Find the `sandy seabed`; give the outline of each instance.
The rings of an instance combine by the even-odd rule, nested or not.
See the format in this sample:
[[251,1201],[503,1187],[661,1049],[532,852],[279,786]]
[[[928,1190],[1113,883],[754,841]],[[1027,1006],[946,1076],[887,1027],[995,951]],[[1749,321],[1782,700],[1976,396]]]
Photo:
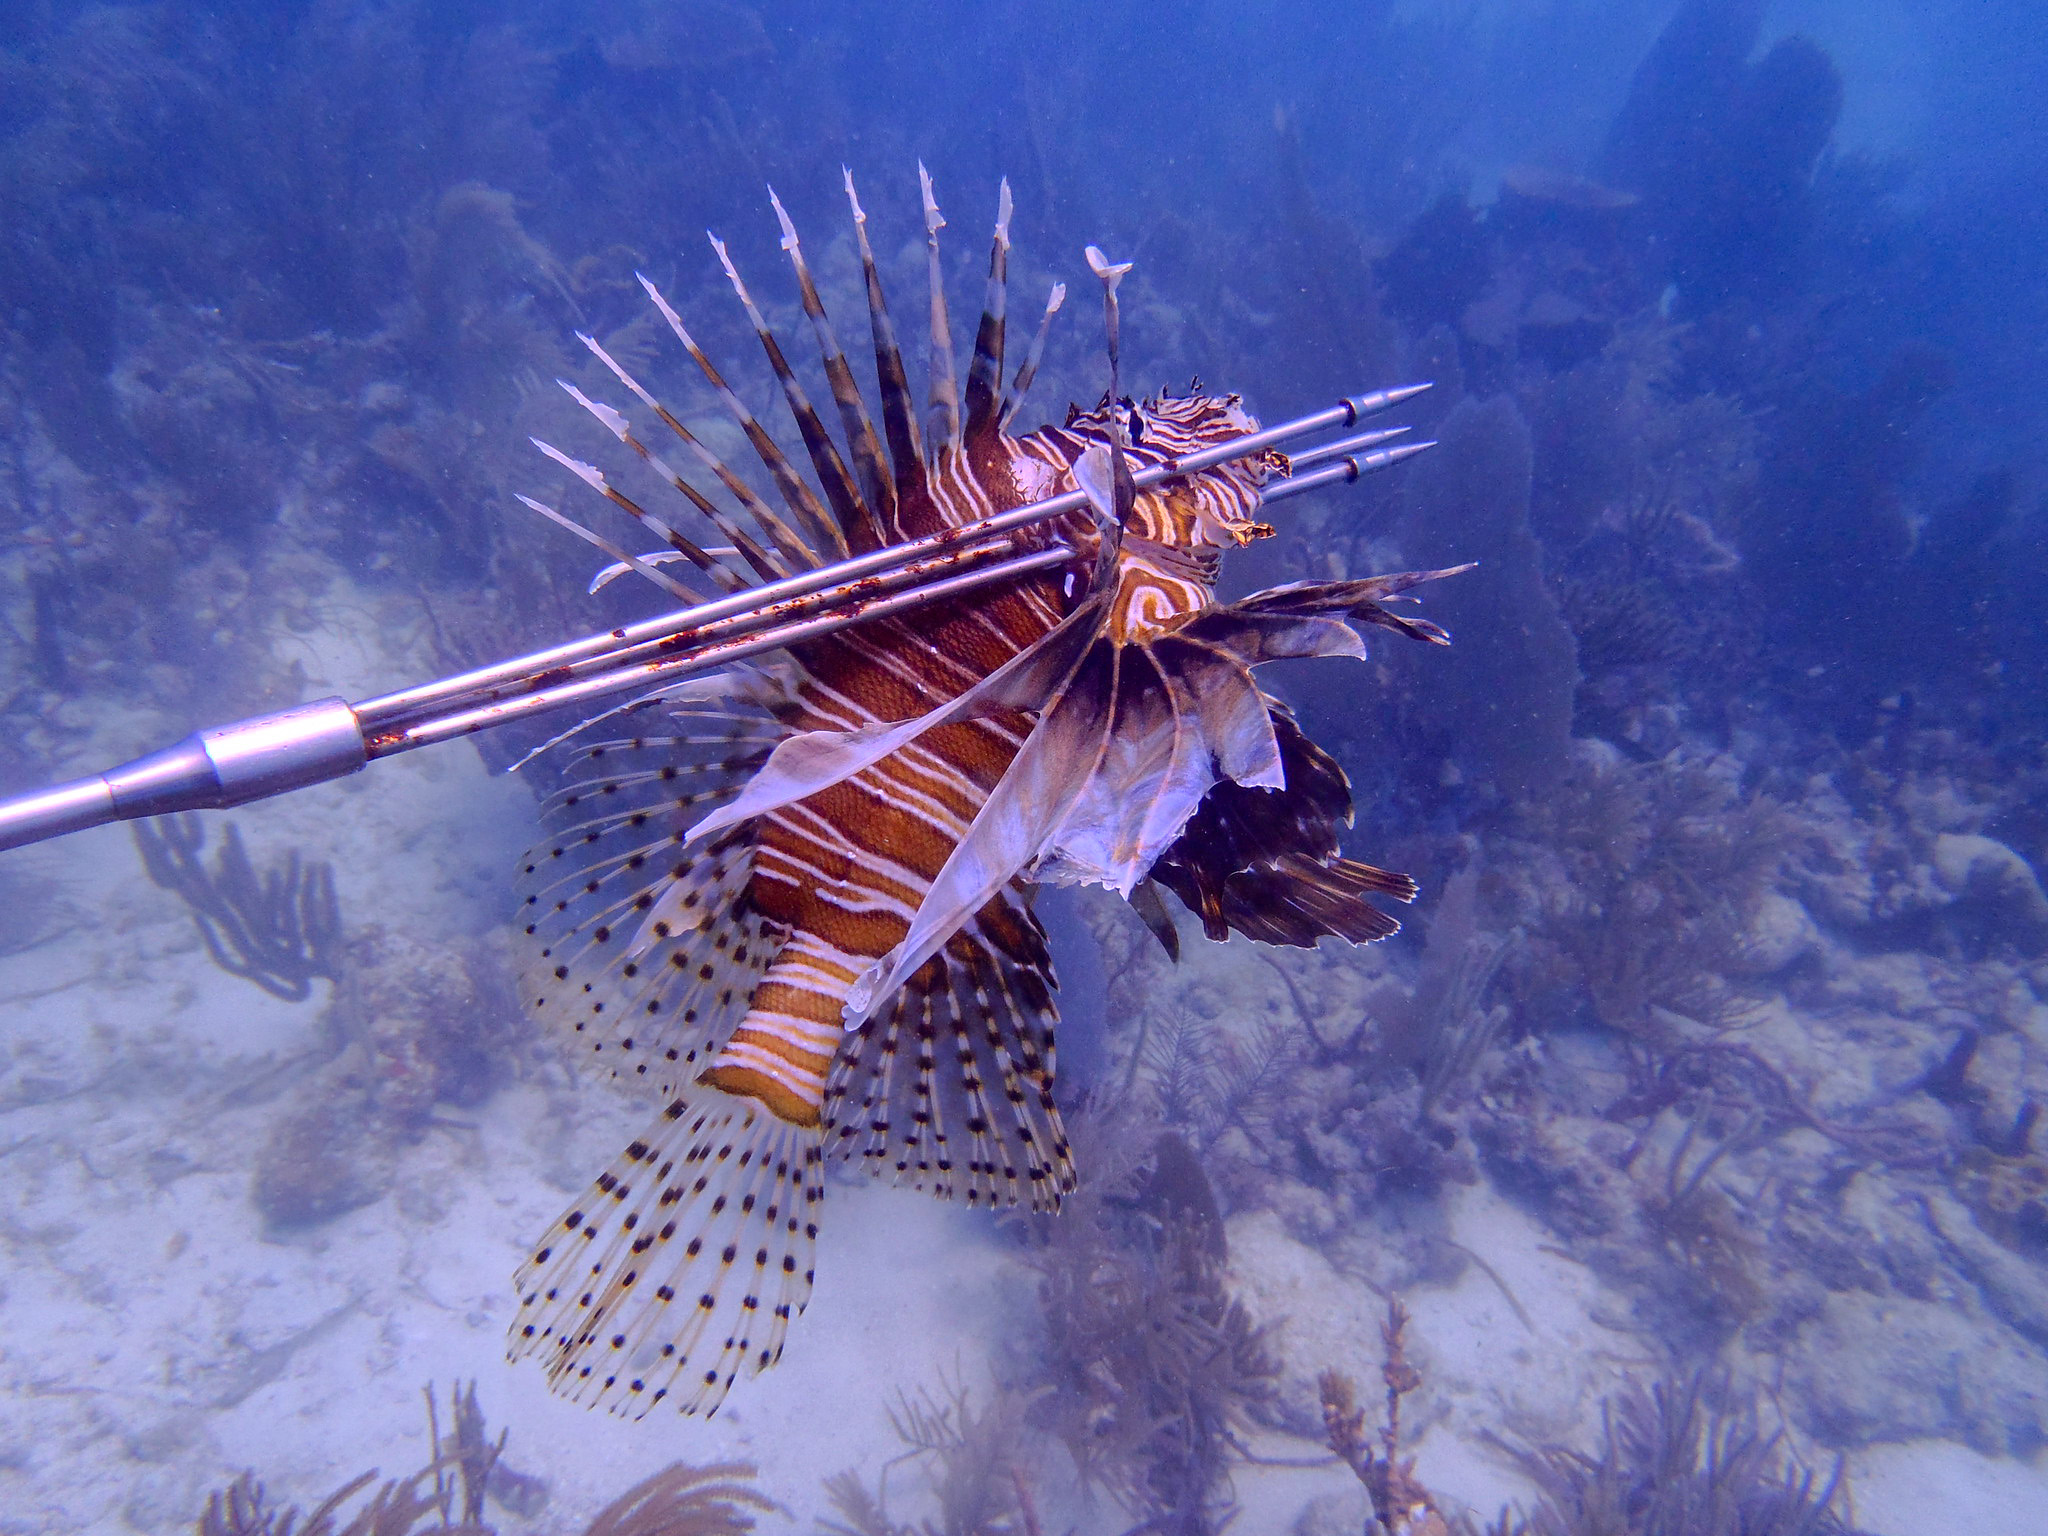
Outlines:
[[[891,1189],[841,1184],[828,1198],[814,1297],[778,1369],[737,1389],[715,1420],[617,1420],[552,1398],[536,1365],[504,1362],[512,1273],[528,1243],[639,1128],[647,1107],[568,1073],[529,1074],[397,1149],[386,1194],[296,1235],[271,1234],[251,1199],[251,1167],[318,1043],[324,989],[302,1004],[280,1002],[212,965],[178,899],[146,881],[126,829],[107,828],[9,858],[54,881],[65,917],[56,939],[0,961],[0,1320],[0,1534],[190,1531],[209,1491],[253,1469],[277,1498],[308,1506],[369,1467],[402,1476],[428,1459],[422,1386],[475,1378],[490,1426],[510,1431],[506,1463],[548,1483],[548,1506],[530,1521],[493,1511],[506,1536],[573,1531],[633,1481],[671,1462],[752,1461],[789,1518],[766,1516],[764,1528],[810,1529],[826,1507],[820,1480],[845,1467],[872,1477],[902,1450],[888,1419],[898,1393],[981,1380],[1029,1285],[984,1218]],[[1530,1491],[1487,1437],[1584,1431],[1622,1372],[1650,1364],[1596,1318],[1623,1305],[1484,1182],[1455,1196],[1452,1236],[1481,1258],[1453,1285],[1411,1293],[1412,1339],[1429,1377],[1431,1407],[1416,1445],[1423,1478],[1443,1496],[1487,1515]],[[459,744],[376,766],[358,777],[235,814],[256,854],[292,846],[335,863],[345,919],[438,940],[490,933],[510,905],[508,872],[532,825],[532,798]],[[1933,1441],[1876,1447],[1852,1458],[1857,1522],[1880,1536],[2030,1536],[2048,1526],[2048,1468]],[[1374,1379],[1383,1303],[1261,1212],[1231,1222],[1232,1283],[1274,1336],[1286,1393],[1300,1398],[1326,1364]],[[1242,1536],[1362,1525],[1363,1493],[1341,1468],[1245,1467],[1236,1474]],[[422,671],[351,647],[339,632],[298,641],[315,692],[365,692]],[[1253,1447],[1279,1460],[1314,1458],[1316,1444],[1272,1432]],[[106,763],[152,742],[121,740],[137,722],[108,722]],[[1115,1510],[1075,1508],[1083,1524],[1121,1530]]]

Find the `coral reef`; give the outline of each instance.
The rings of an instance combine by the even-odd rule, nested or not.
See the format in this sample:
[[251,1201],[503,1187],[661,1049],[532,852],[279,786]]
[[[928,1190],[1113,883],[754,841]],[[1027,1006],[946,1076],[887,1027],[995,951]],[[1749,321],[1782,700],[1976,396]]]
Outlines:
[[[501,1461],[508,1435],[488,1438],[473,1383],[451,1394],[452,1425],[443,1436],[433,1387],[426,1390],[432,1460],[415,1474],[379,1484],[373,1471],[351,1480],[302,1518],[296,1506],[275,1506],[252,1473],[211,1494],[197,1525],[199,1536],[421,1536],[430,1531],[455,1536],[494,1536],[496,1529],[485,1518],[492,1503],[522,1515],[537,1514],[546,1501],[529,1491],[533,1480],[509,1473]],[[757,1488],[755,1467],[739,1462],[694,1466],[680,1461],[644,1479],[613,1500],[584,1529],[582,1536],[744,1536],[755,1527],[755,1515],[781,1513],[780,1507]]]
[[433,944],[411,935],[370,928],[352,938],[348,966],[319,1022],[324,1059],[278,1114],[253,1169],[252,1199],[272,1230],[284,1231],[316,1225],[380,1197],[389,1185],[396,1151],[437,1126],[460,1129],[444,1111],[477,1109],[498,1086],[520,1075],[530,1054],[524,1020],[510,994],[508,961],[492,944]]
[[1402,1458],[1401,1399],[1421,1385],[1422,1375],[1406,1358],[1403,1339],[1409,1317],[1398,1299],[1390,1299],[1381,1335],[1385,1353],[1381,1369],[1385,1392],[1384,1420],[1378,1433],[1380,1448],[1376,1454],[1364,1430],[1365,1411],[1357,1406],[1353,1380],[1333,1369],[1324,1371],[1318,1381],[1325,1432],[1331,1452],[1352,1469],[1367,1491],[1380,1536],[1450,1536],[1453,1528],[1439,1509],[1433,1496],[1416,1477],[1413,1457]]
[[[1599,1438],[1590,1451],[1562,1443],[1495,1440],[1532,1481],[1537,1494],[1527,1509],[1507,1508],[1484,1529],[1488,1536],[1858,1536],[1846,1512],[1850,1501],[1841,1458],[1821,1477],[1790,1450],[1785,1433],[1764,1430],[1758,1398],[1734,1388],[1725,1378],[1698,1371],[1649,1383],[1631,1378],[1601,1405]],[[1406,1309],[1394,1299],[1381,1326],[1385,1407],[1375,1449],[1351,1378],[1332,1368],[1318,1379],[1325,1438],[1332,1452],[1356,1474],[1371,1500],[1366,1536],[1479,1536],[1472,1517],[1446,1508],[1416,1474],[1414,1456],[1404,1456],[1401,1401],[1424,1382],[1405,1350]]]
[[757,1514],[781,1513],[780,1508],[754,1485],[755,1469],[751,1464],[735,1462],[696,1467],[678,1462],[635,1485],[600,1513],[587,1528],[583,1536],[743,1536],[754,1528]]
[[[1702,1500],[1769,1530],[1840,1530],[1844,1519],[1742,1404],[1768,1382],[1792,1432],[1834,1450],[1933,1436],[2016,1457],[2048,1444],[2048,1132],[2048,766],[2048,555],[2038,459],[2039,197],[1983,156],[1965,176],[1884,162],[1830,135],[1857,82],[1812,39],[1774,37],[1756,0],[1688,0],[1669,15],[1591,7],[1306,7],[1280,21],[1213,6],[1008,7],[977,30],[934,5],[469,7],[385,6],[26,6],[0,32],[0,784],[97,767],[155,736],[301,696],[294,657],[362,641],[396,683],[636,616],[630,583],[589,595],[580,558],[498,508],[512,488],[549,496],[522,435],[579,445],[592,427],[547,380],[599,390],[575,329],[657,382],[633,272],[661,280],[719,355],[753,345],[701,249],[704,224],[773,259],[759,188],[772,179],[805,229],[838,228],[836,162],[908,207],[922,156],[952,209],[1015,177],[1021,254],[1102,241],[1137,256],[1126,327],[1134,376],[1208,375],[1270,419],[1400,375],[1435,379],[1414,419],[1432,460],[1287,515],[1231,572],[1256,582],[1476,558],[1481,569],[1427,601],[1459,643],[1423,676],[1396,656],[1279,683],[1316,737],[1338,742],[1374,845],[1426,882],[1409,937],[1367,952],[1184,948],[1176,968],[1123,912],[1087,907],[1110,987],[1103,1041],[1062,1054],[1063,1103],[1096,1086],[1142,1112],[1096,1122],[1092,1187],[1058,1228],[1008,1229],[1029,1275],[1028,1337],[988,1392],[900,1406],[931,1514],[845,1483],[849,1530],[1036,1532],[1035,1503],[1082,1468],[1124,1525],[1213,1530],[1228,1516],[1251,1428],[1314,1429],[1270,1384],[1303,1376],[1290,1335],[1251,1330],[1222,1279],[1230,1224],[1255,1211],[1353,1285],[1426,1303],[1495,1258],[1454,1220],[1462,1201],[1501,1191],[1588,1280],[1615,1352],[1673,1374],[1620,1399],[1589,1449],[1529,1451],[1543,1498],[1519,1529],[1697,1529]],[[182,822],[146,844],[220,963],[284,1000],[333,989],[304,1043],[215,1089],[255,1130],[230,1169],[273,1235],[316,1248],[321,1224],[399,1189],[404,1221],[438,1222],[449,1194],[406,1164],[473,1131],[498,1089],[546,1070],[501,994],[492,948],[340,921],[314,865],[258,867],[232,829],[211,854]],[[99,920],[69,890],[3,871],[1,954],[40,998],[54,938]],[[721,1467],[642,1486],[617,1527],[738,1529],[765,1510]],[[44,1071],[41,1040],[23,1045],[5,1104],[32,1118],[88,1080],[125,1094],[166,1057],[120,1030],[105,1070]],[[480,1519],[426,1475],[364,1484],[291,1528]],[[182,1123],[144,1134],[149,1197],[170,1207],[207,1156]],[[1047,402],[1099,393],[1099,339],[1064,323],[1046,359]],[[218,1528],[283,1531],[253,1481],[216,1496]],[[844,239],[813,252],[835,312],[856,274]],[[926,261],[916,240],[879,256],[900,306]],[[52,1246],[55,1218],[24,1212],[9,1243]],[[549,729],[479,743],[503,767]],[[1192,118],[1168,89],[1227,80]],[[948,244],[956,296],[985,253]]]
[[1528,944],[1518,961],[1522,994],[1589,1009],[1601,1025],[1636,1038],[1654,1038],[1672,1016],[1716,1028],[1741,1022],[1747,1001],[1727,978],[1744,973],[1758,912],[1788,854],[1798,849],[1797,828],[1769,798],[1744,793],[1734,763],[1675,759],[1636,766],[1589,746],[1575,753],[1573,771],[1529,817],[1530,837],[1509,880],[1526,881]]
[[342,926],[330,865],[323,863],[304,864],[297,850],[290,851],[281,865],[257,874],[234,824],[228,824],[210,870],[204,858],[205,827],[198,815],[184,814],[134,822],[130,829],[151,880],[183,898],[214,962],[230,974],[246,979],[285,1001],[305,1001],[316,978],[336,979],[341,962]]
[[1094,1176],[1057,1217],[1020,1220],[1026,1242],[1022,1260],[1037,1276],[1039,1337],[1008,1373],[1011,1390],[1026,1394],[1025,1424],[1063,1447],[1086,1486],[1106,1492],[1147,1530],[1196,1536],[1221,1529],[1232,1510],[1230,1472],[1241,1432],[1271,1399],[1276,1369],[1260,1332],[1224,1285],[1220,1227],[1201,1167],[1167,1138],[1144,1148],[1143,1125],[1126,1110],[1098,1106],[1069,1125],[1079,1156],[1087,1157]]
[[334,984],[319,1020],[316,1068],[277,1117],[253,1162],[251,1198],[275,1233],[311,1227],[376,1200],[389,1186],[396,1147],[429,1129],[441,1106],[472,1110],[518,1071],[520,1052],[504,959],[487,944],[439,945],[376,925],[349,931],[342,922],[330,867],[290,851],[282,863],[259,874],[231,822],[209,867],[199,817],[180,816],[135,823],[134,838],[153,881],[183,898],[215,964],[288,1002],[306,1001],[317,978]]
[[1574,691],[1579,677],[1574,642],[1545,576],[1543,552],[1529,525],[1532,448],[1529,427],[1513,399],[1461,400],[1437,430],[1444,451],[1419,468],[1404,490],[1400,546],[1413,559],[1470,558],[1454,551],[1484,547],[1488,558],[1464,590],[1431,597],[1431,614],[1455,634],[1486,633],[1488,644],[1453,646],[1446,665],[1427,685],[1427,701],[1410,704],[1432,754],[1476,806],[1544,798],[1562,775],[1568,760]]
[[1515,1447],[1516,1458],[1536,1482],[1541,1494],[1528,1514],[1505,1514],[1490,1530],[1491,1536],[1596,1536],[1623,1531],[1648,1536],[1857,1536],[1843,1512],[1846,1500],[1840,1461],[1824,1479],[1789,1454],[1782,1435],[1762,1430],[1753,1399],[1731,1409],[1719,1405],[1727,1386],[1697,1375],[1650,1385],[1633,1384],[1605,1406],[1600,1444],[1591,1453],[1555,1446]]
[[[433,1530],[469,1536],[491,1536],[492,1528],[483,1522],[486,1494],[506,1440],[502,1433],[495,1443],[486,1437],[473,1383],[451,1393],[452,1432],[443,1438],[435,1393],[430,1384],[425,1393],[433,1458],[426,1467],[408,1477],[378,1483],[376,1472],[364,1473],[338,1489],[301,1520],[296,1506],[272,1507],[261,1482],[251,1472],[211,1495],[197,1525],[199,1536],[409,1536],[431,1517]],[[366,1490],[373,1490],[345,1520],[346,1508]]]
[[891,1517],[887,1468],[871,1490],[858,1471],[849,1469],[826,1479],[824,1490],[841,1518],[819,1522],[828,1536],[1040,1536],[1032,1472],[1037,1449],[1027,1444],[1023,1428],[1027,1399],[1015,1390],[999,1389],[989,1407],[977,1411],[967,1390],[953,1386],[940,1399],[927,1392],[901,1399],[890,1411],[890,1423],[906,1450],[897,1462],[921,1463],[926,1468],[935,1515],[916,1524],[898,1523]]
[[1754,0],[1688,0],[1638,67],[1629,97],[1611,127],[1603,170],[1615,183],[1638,193],[1669,277],[1689,303],[1704,309],[1733,298],[1780,294],[1796,280],[1795,261],[1810,226],[1813,174],[1840,112],[1843,84],[1829,56],[1807,37],[1785,37],[1756,59],[1764,8]]

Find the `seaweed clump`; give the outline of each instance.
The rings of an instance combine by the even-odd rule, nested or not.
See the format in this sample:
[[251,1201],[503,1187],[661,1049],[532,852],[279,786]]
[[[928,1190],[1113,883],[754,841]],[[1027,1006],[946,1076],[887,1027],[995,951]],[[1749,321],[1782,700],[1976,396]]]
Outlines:
[[1238,1433],[1271,1404],[1279,1371],[1260,1328],[1223,1283],[1225,1251],[1214,1200],[1195,1157],[1137,1148],[1136,1126],[1099,1109],[1075,1119],[1077,1141],[1098,1143],[1088,1161],[1097,1176],[1056,1218],[1029,1221],[1026,1263],[1037,1272],[1042,1335],[1013,1388],[1030,1396],[1029,1424],[1063,1445],[1087,1486],[1105,1491],[1137,1519],[1137,1529],[1167,1536],[1206,1536],[1223,1528],[1234,1512],[1229,1469],[1240,1454]]
[[1752,1402],[1732,1411],[1713,1406],[1720,1388],[1704,1374],[1650,1385],[1632,1384],[1604,1407],[1601,1443],[1593,1454],[1556,1446],[1508,1448],[1540,1490],[1530,1512],[1503,1514],[1488,1536],[1741,1536],[1858,1536],[1843,1512],[1847,1495],[1839,1459],[1824,1481],[1787,1451],[1781,1433],[1763,1431]]
[[[501,1460],[507,1436],[488,1437],[473,1383],[451,1395],[452,1424],[444,1437],[432,1386],[425,1391],[434,1457],[416,1473],[379,1484],[374,1470],[350,1480],[303,1517],[296,1505],[273,1505],[259,1479],[248,1473],[211,1494],[195,1528],[198,1536],[471,1536],[497,1536],[486,1516],[492,1503],[527,1517],[546,1505],[545,1487],[536,1479],[510,1471]],[[697,1466],[677,1462],[633,1486],[598,1513],[582,1536],[748,1536],[756,1514],[782,1512],[756,1485],[756,1467],[742,1462]]]
[[197,815],[177,814],[132,823],[133,837],[151,881],[183,898],[216,966],[286,1001],[305,1001],[316,978],[339,978],[344,934],[330,864],[306,861],[293,849],[281,865],[257,872],[233,823],[228,825],[209,869],[205,857],[206,830]]

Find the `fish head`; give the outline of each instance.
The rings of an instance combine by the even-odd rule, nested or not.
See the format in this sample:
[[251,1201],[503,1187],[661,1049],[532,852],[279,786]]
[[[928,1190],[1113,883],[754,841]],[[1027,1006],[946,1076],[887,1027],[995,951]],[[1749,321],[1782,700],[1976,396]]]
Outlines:
[[[1267,478],[1286,469],[1285,458],[1269,451],[1189,474],[1170,476],[1138,490],[1124,522],[1115,564],[1118,587],[1108,628],[1117,639],[1139,641],[1175,629],[1211,604],[1223,553],[1274,533],[1272,527],[1256,519]],[[1106,447],[1120,428],[1124,452],[1133,471],[1164,465],[1258,430],[1259,424],[1236,395],[1210,395],[1195,391],[1179,396],[1164,394],[1141,401],[1104,401],[1090,411],[1072,410],[1063,426],[1046,432],[1057,438],[1075,470],[1088,450]],[[1092,561],[1100,534],[1092,528],[1071,530],[1079,552]]]

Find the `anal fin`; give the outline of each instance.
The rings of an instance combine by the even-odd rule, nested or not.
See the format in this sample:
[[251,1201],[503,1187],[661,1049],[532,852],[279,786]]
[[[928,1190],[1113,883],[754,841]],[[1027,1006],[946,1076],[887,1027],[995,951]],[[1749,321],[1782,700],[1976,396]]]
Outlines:
[[823,1115],[827,1157],[865,1164],[876,1173],[966,1204],[1056,1210],[1075,1182],[1068,1144],[1052,1094],[1056,1008],[1043,931],[1015,893],[1004,891],[991,901],[937,954],[917,969],[884,1008],[858,1025],[840,1051],[827,1084]]

